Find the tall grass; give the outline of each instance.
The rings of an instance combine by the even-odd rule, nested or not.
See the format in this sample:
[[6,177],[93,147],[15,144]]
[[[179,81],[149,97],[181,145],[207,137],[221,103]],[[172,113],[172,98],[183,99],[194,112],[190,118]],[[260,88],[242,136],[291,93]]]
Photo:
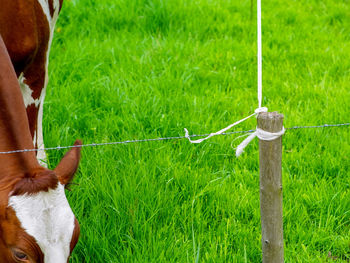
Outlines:
[[[183,135],[184,127],[197,134],[215,131],[251,113],[257,107],[256,90],[256,19],[250,20],[250,1],[204,0],[122,0],[116,1],[66,0],[57,24],[50,58],[50,79],[44,114],[45,146],[69,145],[78,137],[86,143]],[[234,157],[235,136],[221,136],[198,145],[191,145],[185,140],[142,143],[84,149],[80,170],[74,182],[80,184],[67,193],[71,205],[81,225],[81,237],[70,262],[261,262],[258,163],[257,142],[252,143],[238,160]],[[350,110],[350,4],[349,0],[301,1],[274,1],[263,1],[263,67],[264,105],[285,115],[285,126],[348,122]],[[350,137],[348,128],[328,128],[322,129],[288,131],[283,140],[284,228],[286,262],[348,262],[350,258],[350,175],[349,171]],[[54,167],[64,152],[49,152],[50,165]],[[237,130],[254,128],[255,120],[250,120],[240,126]]]

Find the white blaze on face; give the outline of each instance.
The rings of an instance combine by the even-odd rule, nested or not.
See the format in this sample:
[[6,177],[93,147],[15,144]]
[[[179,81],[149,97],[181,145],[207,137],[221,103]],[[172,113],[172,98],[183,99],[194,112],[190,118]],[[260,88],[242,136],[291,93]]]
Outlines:
[[75,218],[66,198],[63,185],[59,184],[56,189],[51,189],[47,192],[41,192],[31,195],[26,194],[24,195],[10,197],[9,202],[9,206],[13,208],[24,230],[36,240],[44,255],[44,263],[66,263],[70,253],[70,246],[75,224]]

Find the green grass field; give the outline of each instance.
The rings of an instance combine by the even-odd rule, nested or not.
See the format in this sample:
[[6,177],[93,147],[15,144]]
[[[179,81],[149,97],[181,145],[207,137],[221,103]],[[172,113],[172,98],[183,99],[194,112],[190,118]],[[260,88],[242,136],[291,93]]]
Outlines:
[[[116,1],[66,0],[57,24],[50,57],[50,78],[44,113],[44,133],[46,146],[71,145],[77,137],[86,143],[118,141],[169,136],[183,136],[185,126],[191,133],[200,134],[216,131],[252,113],[257,106],[256,83],[256,22],[255,7],[252,20],[250,0],[123,0]],[[236,159],[234,149],[239,143],[235,135],[215,137],[199,145],[192,145],[186,140],[178,140],[89,148],[84,148],[80,169],[75,179],[78,185],[66,194],[81,225],[81,237],[70,262],[261,262],[258,151],[257,139],[250,144],[240,158]],[[263,1],[263,104],[271,111],[279,111],[285,115],[285,127],[349,122],[350,108],[350,0]],[[341,128],[301,129],[287,132],[283,140],[284,227],[285,262],[350,262],[350,128]],[[50,166],[54,167],[64,152],[50,151],[49,156]],[[239,126],[236,130],[254,129],[257,121],[253,118]]]

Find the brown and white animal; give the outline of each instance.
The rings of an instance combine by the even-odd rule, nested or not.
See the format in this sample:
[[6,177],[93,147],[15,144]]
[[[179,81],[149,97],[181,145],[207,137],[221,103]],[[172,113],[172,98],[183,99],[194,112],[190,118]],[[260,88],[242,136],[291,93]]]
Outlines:
[[[73,214],[65,196],[64,187],[72,178],[74,173],[77,168],[80,156],[79,147],[68,152],[54,171],[41,167],[36,158],[45,159],[44,151],[39,151],[38,157],[32,152],[0,155],[0,263],[28,262],[65,263],[78,240],[79,232],[79,225]],[[63,0],[0,0],[0,151],[34,148],[43,148],[42,124],[43,106],[48,78],[47,70],[49,51],[55,25]]]
[[[59,14],[63,0],[0,0],[0,34],[2,37],[9,54],[19,81],[28,117],[30,130],[35,148],[44,148],[42,129],[43,109],[43,105],[46,92],[46,87],[48,80],[48,64],[49,52],[55,24]],[[44,151],[38,151],[37,159],[45,161],[46,157]]]
[[[79,225],[69,205],[64,192],[64,187],[72,178],[78,166],[80,155],[80,148],[72,148],[63,158],[54,171],[40,166],[34,152],[26,152],[7,154],[0,154],[0,263],[66,263],[79,237]],[[11,151],[18,149],[33,149],[33,143],[22,95],[15,71],[1,36],[0,37],[0,152]],[[77,141],[76,146],[81,142]],[[7,0],[11,2],[16,0]]]

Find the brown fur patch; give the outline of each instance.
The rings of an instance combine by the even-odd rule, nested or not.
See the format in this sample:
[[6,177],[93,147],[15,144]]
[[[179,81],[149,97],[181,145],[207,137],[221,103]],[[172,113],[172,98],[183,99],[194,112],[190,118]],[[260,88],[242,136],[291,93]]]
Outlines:
[[75,224],[73,233],[70,245],[70,250],[71,254],[78,241],[80,233],[80,227],[79,223],[75,217]]
[[1,231],[0,240],[0,263],[13,263],[18,262],[13,258],[11,249],[14,248],[19,249],[25,253],[29,258],[32,262],[36,262],[40,263],[44,262],[44,256],[40,248],[33,237],[27,234],[21,225],[13,209],[10,207],[6,209],[6,215],[1,219],[0,224],[0,233]]
[[34,194],[43,191],[47,192],[50,189],[54,189],[57,187],[58,183],[58,179],[53,171],[45,169],[44,169],[40,171],[27,174],[21,179],[16,183],[11,193],[12,196],[27,194]]
[[[74,175],[78,168],[81,155],[81,147],[76,147],[78,148],[73,148],[68,151],[54,170],[61,184],[65,185],[69,184],[72,180],[74,176]],[[75,146],[79,146],[83,144],[80,140],[76,140],[74,144]]]
[[[26,109],[27,113],[28,119],[32,125],[30,127],[30,132],[33,139],[34,137],[34,133],[37,129],[37,122],[38,112],[39,108],[34,104],[30,104],[32,105],[28,105]],[[35,148],[37,148],[37,145],[34,145]]]
[[49,5],[50,15],[52,19],[55,10],[54,9],[53,4],[53,0],[50,0],[48,1]]

